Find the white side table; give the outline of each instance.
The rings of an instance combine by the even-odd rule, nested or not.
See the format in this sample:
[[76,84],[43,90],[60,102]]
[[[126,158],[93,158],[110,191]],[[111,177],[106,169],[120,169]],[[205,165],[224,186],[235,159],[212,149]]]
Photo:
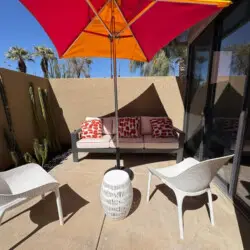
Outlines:
[[116,220],[123,219],[127,216],[130,210],[132,204],[133,196],[133,191],[131,182],[129,176],[125,171],[119,170],[111,170],[105,174],[103,180],[100,195],[102,205],[106,215]]

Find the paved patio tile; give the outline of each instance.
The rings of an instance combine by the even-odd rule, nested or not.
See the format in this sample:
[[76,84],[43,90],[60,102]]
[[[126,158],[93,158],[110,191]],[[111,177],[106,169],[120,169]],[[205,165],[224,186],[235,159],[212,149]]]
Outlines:
[[212,228],[205,204],[207,200],[206,196],[185,199],[184,206],[184,240],[179,240],[179,234],[177,212],[175,197],[172,191],[161,183],[155,176],[152,180],[150,203],[146,203],[147,180],[148,176],[147,167],[164,167],[175,163],[174,159],[161,156],[126,155],[122,157],[124,166],[130,167],[134,174],[134,178],[132,182],[134,194],[133,205],[129,216],[121,221],[113,221],[109,218],[105,217],[100,202],[99,195],[103,174],[115,164],[114,158],[109,156],[89,156],[78,163],[72,163],[72,156],[56,167],[51,172],[61,184],[62,203],[66,222],[64,226],[59,225],[54,194],[48,194],[43,201],[39,197],[30,202],[11,211],[7,212],[0,230],[0,249],[77,249],[127,250],[132,249],[154,250],[169,249],[234,249],[247,249],[250,245],[248,234],[250,227],[246,220],[235,210],[230,201],[214,186],[213,191],[215,219],[216,226]]

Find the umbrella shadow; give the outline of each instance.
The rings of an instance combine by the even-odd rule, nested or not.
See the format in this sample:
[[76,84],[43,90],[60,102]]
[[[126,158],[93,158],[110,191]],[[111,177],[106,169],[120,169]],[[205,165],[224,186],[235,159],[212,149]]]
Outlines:
[[[19,246],[25,241],[41,229],[47,225],[53,222],[58,221],[58,226],[60,228],[58,215],[57,210],[56,201],[54,193],[49,193],[51,194],[46,195],[44,199],[41,200],[37,203],[31,207],[2,223],[4,224],[15,218],[20,215],[30,210],[30,218],[33,223],[37,224],[37,227],[25,237],[9,249],[15,249]],[[64,218],[64,223],[67,223],[68,220],[83,207],[89,203],[88,201],[84,199],[80,196],[67,184],[60,187],[60,193],[62,202],[62,206]]]
[[[208,204],[208,197],[206,193],[199,196],[189,197],[185,197],[183,203],[183,216],[186,210],[195,210],[199,209],[205,205],[210,219],[210,216]],[[167,186],[164,184],[159,184],[158,186],[157,184],[154,190],[150,196],[150,200],[152,198],[155,193],[159,190],[168,200],[177,206],[177,202],[175,194],[172,189]],[[214,194],[212,194],[212,200],[215,201],[218,199],[218,196]]]

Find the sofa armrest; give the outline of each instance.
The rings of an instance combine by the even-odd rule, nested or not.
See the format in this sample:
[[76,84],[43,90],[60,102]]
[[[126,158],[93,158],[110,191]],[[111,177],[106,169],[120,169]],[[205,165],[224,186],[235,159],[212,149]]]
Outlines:
[[182,134],[186,135],[185,134],[182,130],[181,130],[175,127],[173,127],[175,131],[181,135]]
[[72,148],[74,144],[75,146],[76,144],[76,143],[80,138],[79,139],[79,134],[81,131],[80,127],[79,129],[75,130],[71,133],[71,138]]
[[185,139],[185,133],[181,130],[175,127],[174,126],[174,130],[179,134],[179,148],[183,148],[184,147]]
[[181,162],[183,160],[184,150],[185,136],[186,134],[182,131],[179,129],[174,127],[175,131],[179,134],[179,149],[177,155],[177,163]]

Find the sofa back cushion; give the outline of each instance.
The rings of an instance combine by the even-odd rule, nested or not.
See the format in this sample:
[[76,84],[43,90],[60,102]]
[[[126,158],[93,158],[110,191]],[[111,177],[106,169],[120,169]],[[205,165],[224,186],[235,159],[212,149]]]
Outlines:
[[81,127],[81,139],[88,138],[101,138],[102,136],[102,121],[99,119],[95,119],[91,120],[82,122]]
[[102,120],[103,130],[103,132],[101,132],[105,135],[109,135],[112,134],[113,118],[114,117],[97,118],[99,117],[86,117],[86,121],[95,120],[97,119]]
[[159,117],[145,116],[141,116],[141,134],[144,135],[152,135],[152,129],[151,125],[150,120],[155,119],[159,119],[161,118],[167,121],[169,119],[165,116],[166,117]]
[[118,119],[118,127],[119,137],[122,138],[137,138],[141,136],[140,130],[141,124],[140,117],[123,117]]
[[152,129],[152,137],[157,138],[177,138],[177,134],[173,127],[171,119],[158,118],[156,119],[152,119],[150,120]]

